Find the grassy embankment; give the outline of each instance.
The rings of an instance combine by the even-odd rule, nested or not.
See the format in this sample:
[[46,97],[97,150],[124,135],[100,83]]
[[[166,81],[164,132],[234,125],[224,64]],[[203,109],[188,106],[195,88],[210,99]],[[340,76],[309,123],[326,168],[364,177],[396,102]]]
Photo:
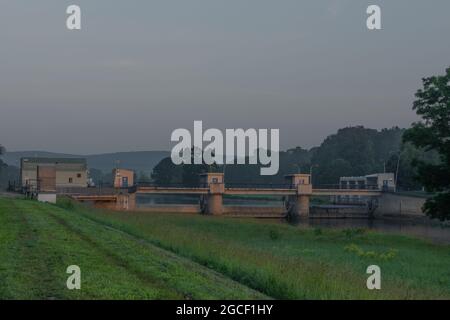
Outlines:
[[[0,299],[157,299],[258,298],[265,298],[262,294],[253,290],[198,264],[119,231],[115,230],[86,218],[74,211],[32,201],[0,198]],[[81,290],[67,290],[66,285],[67,275],[66,268],[70,265],[77,265],[81,268],[82,284]]]
[[[301,228],[262,221],[199,216],[115,212],[95,210],[65,201],[59,207],[21,200],[0,200],[0,297],[113,298],[123,297],[176,298],[255,298],[263,294],[275,298],[300,299],[393,299],[450,298],[450,247],[401,236],[386,235],[356,230],[339,231]],[[69,292],[64,287],[66,277],[65,266],[76,263],[82,268],[83,286],[80,292]],[[366,287],[366,267],[372,264],[380,265],[382,272],[382,291],[369,291]]]

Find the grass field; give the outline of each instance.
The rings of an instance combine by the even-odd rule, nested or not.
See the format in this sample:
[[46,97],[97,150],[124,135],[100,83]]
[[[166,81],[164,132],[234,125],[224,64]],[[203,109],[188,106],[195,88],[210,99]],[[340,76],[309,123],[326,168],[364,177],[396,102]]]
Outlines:
[[[32,201],[0,198],[0,298],[89,299],[95,298],[202,299],[244,299],[265,298],[288,299],[450,299],[450,247],[407,237],[373,233],[362,230],[348,230],[340,231],[300,228],[274,222],[190,215],[131,213],[96,210],[64,200],[57,205],[43,204]],[[382,274],[382,290],[369,291],[366,287],[366,268],[373,264],[380,265]],[[79,265],[82,271],[82,290],[66,290],[66,267],[73,264]]]

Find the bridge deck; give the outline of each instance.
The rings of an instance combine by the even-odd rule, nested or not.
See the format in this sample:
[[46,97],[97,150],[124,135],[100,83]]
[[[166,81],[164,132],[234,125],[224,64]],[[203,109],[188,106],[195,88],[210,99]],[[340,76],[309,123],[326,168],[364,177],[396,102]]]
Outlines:
[[[278,188],[225,188],[223,195],[263,195],[284,196],[297,195],[297,189]],[[134,191],[138,194],[169,194],[200,195],[207,195],[209,192],[209,188],[193,188],[171,187],[139,187]],[[382,192],[378,190],[356,189],[313,189],[311,196],[380,196]],[[113,191],[109,191],[109,193],[104,193],[105,189],[102,193],[95,193],[95,192],[83,194],[77,193],[64,193],[77,200],[84,201],[117,201],[117,194]]]
[[352,196],[379,196],[381,195],[381,191],[377,190],[357,189],[313,189],[313,195],[318,196],[347,196],[345,195]]
[[108,202],[113,201],[117,201],[117,196],[115,195],[72,195],[71,197],[76,200],[81,201],[106,201]]
[[225,188],[225,190],[224,194],[227,195],[295,195],[297,190],[293,189],[279,189],[257,188]]
[[[291,195],[296,195],[296,189],[278,188],[225,188],[224,193],[226,195],[278,195],[282,196]],[[210,193],[208,188],[190,188],[156,187],[139,187],[135,192],[139,194],[192,194],[202,195]],[[312,195],[321,196],[336,196],[340,195],[359,196],[380,196],[382,192],[378,190],[356,189],[312,189]]]
[[188,188],[168,187],[139,187],[136,191],[137,194],[195,194],[199,195],[204,194],[208,194],[209,190],[208,188]]

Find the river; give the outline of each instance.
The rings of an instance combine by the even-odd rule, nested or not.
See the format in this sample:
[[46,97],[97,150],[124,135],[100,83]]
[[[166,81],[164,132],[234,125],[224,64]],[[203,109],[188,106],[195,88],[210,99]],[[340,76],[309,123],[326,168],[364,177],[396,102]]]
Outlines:
[[[414,219],[400,218],[402,219],[388,218],[364,219],[343,219],[325,218],[327,219],[314,218],[298,223],[299,228],[307,226],[318,228],[349,229],[350,228],[362,228],[392,234],[398,234],[411,236],[429,240],[438,243],[450,245],[450,225],[445,226],[444,224],[430,220],[426,218]],[[168,205],[183,204],[198,204],[199,200],[199,196],[177,195],[151,196],[145,195],[140,195],[137,200],[139,207],[144,208],[150,206],[166,204]],[[241,199],[230,199],[224,198],[224,206],[231,205],[262,207],[267,206],[283,206],[281,199],[268,201],[267,199],[260,201],[253,199],[249,200]]]

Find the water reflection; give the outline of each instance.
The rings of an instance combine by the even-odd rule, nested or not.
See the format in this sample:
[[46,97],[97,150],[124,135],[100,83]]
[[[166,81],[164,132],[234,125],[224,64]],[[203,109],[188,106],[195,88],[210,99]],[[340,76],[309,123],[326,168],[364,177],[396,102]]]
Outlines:
[[[200,198],[198,195],[182,195],[174,194],[160,195],[138,194],[137,197],[137,205],[142,208],[151,206],[166,205],[192,205],[199,204]],[[283,206],[283,201],[282,197],[273,197],[269,199],[265,198],[234,198],[225,196],[223,199],[223,206],[261,207],[274,207]]]
[[[345,219],[327,218],[325,219],[316,218],[298,222],[299,227],[309,226],[314,227],[341,229],[356,228],[364,228],[387,233],[407,235],[427,239],[437,243],[450,244],[450,226],[444,227],[444,225],[438,222],[431,221],[425,218],[421,219]],[[137,195],[137,205],[142,208],[161,205],[195,205],[199,204],[199,196],[195,195]],[[261,198],[260,199],[254,198],[244,199],[224,197],[224,205],[228,206],[275,207],[284,206],[282,197],[269,199]],[[363,207],[360,212],[365,213],[366,211]]]
[[138,194],[136,199],[138,207],[143,208],[156,205],[194,205],[199,203],[199,195],[142,195]]

